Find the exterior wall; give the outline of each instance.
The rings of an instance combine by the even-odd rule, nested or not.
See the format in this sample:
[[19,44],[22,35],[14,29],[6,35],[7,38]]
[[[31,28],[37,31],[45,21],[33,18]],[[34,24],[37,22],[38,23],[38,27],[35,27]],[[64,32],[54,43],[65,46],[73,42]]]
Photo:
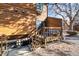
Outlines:
[[75,23],[74,25],[79,24],[79,19],[77,19],[76,18]]
[[40,22],[45,20],[47,17],[47,5],[44,4],[43,7],[43,9],[41,13],[39,14],[41,15],[37,15],[36,6],[35,4],[29,3],[20,3],[16,4],[18,3],[12,3],[14,4],[9,3],[9,4],[6,3],[2,4],[4,3],[0,4],[0,34],[4,34],[9,35],[14,34],[12,35],[19,34],[25,34],[31,32],[31,29],[32,31],[35,27],[36,29],[36,20],[39,20]]
[[79,19],[78,18],[74,21],[73,28],[74,30],[79,31]]
[[43,7],[43,9],[41,14],[37,16],[37,20],[43,21],[46,20],[47,16],[47,5],[44,4]]
[[61,27],[62,25],[62,19],[61,19],[50,17],[49,16],[45,22],[46,26],[49,27]]
[[41,29],[42,25],[42,22],[46,20],[47,16],[47,5],[45,4],[43,4],[43,9],[41,13],[41,14],[36,17],[36,27],[38,30],[39,26]]
[[0,3],[0,8],[3,9],[3,8],[11,10],[9,9],[12,8],[10,9],[14,8],[22,8],[35,10],[36,6],[35,8],[35,4],[29,3]]
[[0,34],[10,35],[13,34],[13,35],[16,34],[25,34],[29,32],[33,29],[35,28],[35,22],[36,18],[35,20],[36,16],[35,9],[35,5],[33,4],[0,4]]
[[79,11],[78,14],[75,18],[75,20],[73,24],[74,25],[75,25],[79,24]]

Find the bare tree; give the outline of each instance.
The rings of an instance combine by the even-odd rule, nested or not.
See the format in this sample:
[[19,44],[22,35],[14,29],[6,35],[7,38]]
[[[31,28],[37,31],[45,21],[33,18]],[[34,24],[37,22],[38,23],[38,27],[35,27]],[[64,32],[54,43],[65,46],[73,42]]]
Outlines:
[[[75,19],[78,14],[79,10],[79,4],[77,3],[55,3],[51,4],[48,4],[52,6],[48,9],[52,10],[52,13],[56,15],[57,17],[57,15],[61,16],[64,22],[69,28],[69,30],[73,30],[73,23]],[[69,20],[69,24],[68,24],[66,20]]]

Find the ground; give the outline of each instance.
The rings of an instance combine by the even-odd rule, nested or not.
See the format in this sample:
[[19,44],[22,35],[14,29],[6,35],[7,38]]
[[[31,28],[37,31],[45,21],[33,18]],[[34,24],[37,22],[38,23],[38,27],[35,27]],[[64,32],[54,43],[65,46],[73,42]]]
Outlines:
[[79,36],[77,37],[66,37],[66,40],[64,40],[60,42],[60,41],[48,43],[46,47],[44,48],[38,47],[40,48],[38,48],[34,51],[29,51],[29,49],[26,45],[26,48],[25,46],[21,48],[9,49],[9,51],[7,55],[8,56],[79,56]]
[[[15,49],[9,49],[9,51],[8,54],[6,54],[7,56],[79,56],[79,36],[65,37],[65,39],[61,41],[52,42],[47,44],[47,46],[45,48],[41,48],[41,47],[37,48],[35,51],[29,51],[29,49],[28,46],[25,46],[20,48],[15,48]],[[5,55],[5,54],[4,55]]]

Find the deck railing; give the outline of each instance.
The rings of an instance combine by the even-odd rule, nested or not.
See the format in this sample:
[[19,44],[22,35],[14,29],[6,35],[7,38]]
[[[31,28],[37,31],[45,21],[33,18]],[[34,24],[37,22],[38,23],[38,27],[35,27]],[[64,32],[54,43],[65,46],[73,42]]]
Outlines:
[[[61,34],[61,28],[57,27],[59,28],[49,27],[44,27],[38,30],[35,29],[31,31],[32,32],[28,34],[25,38],[30,38],[31,39],[31,43],[30,41],[32,47],[30,48],[33,50],[37,49],[36,48],[44,46],[45,47],[46,46],[48,41],[52,41],[61,40],[62,35]],[[1,54],[0,52],[1,56],[3,53],[3,51],[7,50],[7,46],[8,42],[7,43],[8,39],[7,41],[8,37],[9,36],[3,35],[1,36],[0,37],[0,42],[1,46],[0,44],[1,50],[0,49]],[[2,48],[5,47],[4,49]],[[18,39],[17,37],[16,39]],[[20,38],[20,40],[21,40],[21,39]],[[18,43],[19,45],[19,42]]]

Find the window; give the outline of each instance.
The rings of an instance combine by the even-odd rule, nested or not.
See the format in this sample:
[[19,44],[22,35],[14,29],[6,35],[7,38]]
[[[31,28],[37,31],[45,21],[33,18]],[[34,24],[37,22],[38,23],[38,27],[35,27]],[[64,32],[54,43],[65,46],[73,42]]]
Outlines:
[[36,8],[38,12],[42,12],[43,8],[43,3],[37,3],[36,6]]
[[36,28],[39,29],[43,27],[43,22],[39,20],[36,20]]

